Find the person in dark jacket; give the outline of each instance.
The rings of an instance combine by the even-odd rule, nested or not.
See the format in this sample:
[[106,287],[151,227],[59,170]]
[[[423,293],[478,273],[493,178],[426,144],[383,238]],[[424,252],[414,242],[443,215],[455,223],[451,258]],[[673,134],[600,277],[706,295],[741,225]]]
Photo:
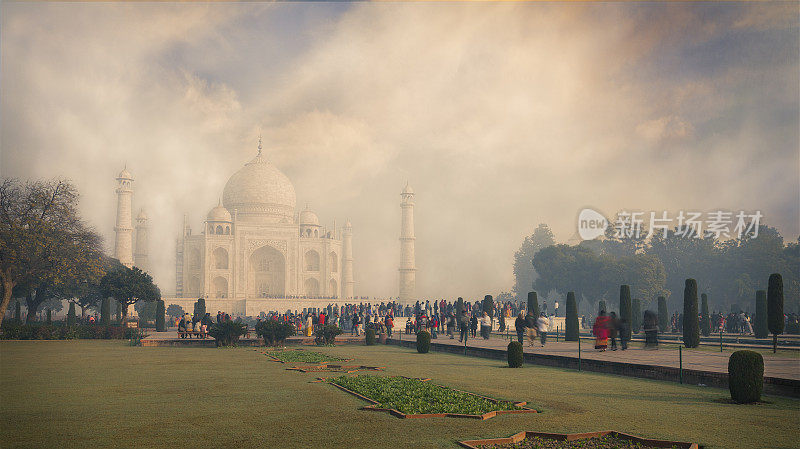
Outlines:
[[477,315],[473,313],[473,314],[470,320],[470,329],[472,338],[476,338],[477,333],[478,323]]
[[515,330],[516,330],[519,343],[522,344],[523,342],[523,338],[525,330],[527,323],[522,312],[520,312],[515,321]]

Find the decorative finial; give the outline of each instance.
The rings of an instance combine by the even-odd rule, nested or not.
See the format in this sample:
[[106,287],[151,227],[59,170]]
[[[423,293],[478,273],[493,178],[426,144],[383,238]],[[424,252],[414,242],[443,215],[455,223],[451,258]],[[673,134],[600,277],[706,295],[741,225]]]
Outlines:
[[259,134],[258,143],[258,154],[261,155],[262,149],[262,139],[261,134]]

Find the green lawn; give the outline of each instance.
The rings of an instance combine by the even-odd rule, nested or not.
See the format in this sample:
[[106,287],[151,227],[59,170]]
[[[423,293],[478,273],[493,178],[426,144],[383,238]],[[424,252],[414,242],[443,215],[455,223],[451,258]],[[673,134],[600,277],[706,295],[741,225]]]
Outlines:
[[274,447],[455,448],[455,440],[507,436],[518,431],[577,432],[612,429],[648,437],[696,441],[711,448],[798,448],[797,430],[800,426],[800,401],[766,396],[767,403],[739,406],[728,402],[728,391],[543,367],[507,368],[504,362],[439,353],[419,354],[414,350],[382,346],[342,346],[318,349],[325,354],[354,359],[357,364],[386,366],[385,374],[432,378],[434,382],[500,399],[527,401],[543,414],[502,415],[486,421],[450,418],[402,420],[383,413],[357,410],[366,403],[328,384],[311,382],[318,374],[286,371],[287,365],[275,363],[252,348],[227,349],[205,348],[133,348],[120,341],[34,341],[0,343],[0,447],[135,447],[139,448]]

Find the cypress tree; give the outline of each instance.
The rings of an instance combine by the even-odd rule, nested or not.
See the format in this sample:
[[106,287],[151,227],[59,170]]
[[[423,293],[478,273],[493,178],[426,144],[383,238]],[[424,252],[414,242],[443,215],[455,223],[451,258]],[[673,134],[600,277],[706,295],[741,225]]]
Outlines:
[[202,318],[205,315],[206,311],[205,299],[203,297],[199,297],[194,306],[194,317],[198,319]]
[[464,303],[463,298],[459,297],[458,298],[456,304],[456,314],[457,318],[459,318],[464,315],[465,311],[464,308]]
[[578,341],[579,337],[579,328],[577,304],[574,292],[568,292],[566,302],[565,340],[566,341]]
[[484,298],[482,305],[483,307],[483,311],[487,313],[490,318],[493,318],[494,312],[494,303],[493,299],[491,295],[486,295]]
[[70,301],[67,317],[67,324],[68,326],[72,326],[76,324],[76,315],[75,304],[71,302]]
[[659,325],[661,332],[666,332],[669,325],[669,318],[666,300],[665,296],[659,296],[657,300],[658,308],[658,313]]
[[756,293],[756,309],[754,317],[754,333],[757,338],[766,338],[769,334],[768,321],[767,292],[764,290],[758,290]]
[[632,301],[631,313],[632,317],[632,329],[633,333],[638,334],[641,329],[642,321],[641,299],[635,297]]
[[116,320],[118,324],[121,324],[122,316],[122,304],[117,301],[115,301],[116,307]]
[[784,304],[784,300],[782,276],[777,273],[772,273],[769,278],[767,296],[767,304],[768,324],[769,330],[773,335],[773,352],[777,352],[777,341],[778,335],[783,333],[784,329],[784,314],[783,310]]
[[165,305],[163,300],[158,300],[156,310],[156,331],[160,332],[164,332],[166,330],[165,323]]
[[602,311],[604,311],[608,313],[607,305],[605,300],[600,300],[598,304],[598,314]]
[[47,308],[46,313],[46,321],[48,325],[52,324],[52,316],[51,309],[49,308]]
[[685,347],[692,348],[699,346],[699,328],[698,309],[697,282],[693,279],[686,279],[685,283],[683,317],[683,339]]
[[620,289],[619,310],[619,318],[627,323],[627,326],[624,326],[623,331],[624,335],[620,335],[620,339],[630,340],[631,335],[632,317],[632,303],[630,293],[630,287],[627,285],[621,285]]
[[708,297],[706,293],[702,293],[701,296],[701,318],[700,327],[702,335],[706,337],[710,336],[711,328],[708,301]]
[[20,301],[17,301],[15,307],[15,319],[17,322],[21,322],[21,306]]
[[539,316],[539,310],[538,297],[536,291],[528,292],[527,303],[528,313],[534,316]]
[[107,326],[110,324],[111,315],[110,304],[110,299],[106,297],[102,299],[101,306],[101,316],[100,321],[102,325]]

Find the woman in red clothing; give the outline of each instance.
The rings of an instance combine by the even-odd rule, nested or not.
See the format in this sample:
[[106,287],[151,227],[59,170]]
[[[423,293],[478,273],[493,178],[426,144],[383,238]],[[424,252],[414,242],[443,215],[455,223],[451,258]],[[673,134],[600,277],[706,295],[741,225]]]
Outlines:
[[595,349],[598,349],[602,352],[606,350],[608,343],[610,320],[603,309],[596,319],[593,328],[593,334],[595,335],[596,339]]

